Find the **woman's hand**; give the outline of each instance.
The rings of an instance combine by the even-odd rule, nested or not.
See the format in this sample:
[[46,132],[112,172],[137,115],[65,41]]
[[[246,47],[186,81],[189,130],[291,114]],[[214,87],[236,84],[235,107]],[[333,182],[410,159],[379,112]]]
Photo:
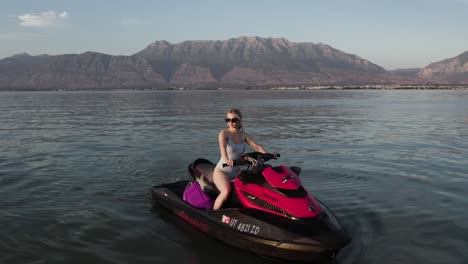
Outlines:
[[234,165],[234,161],[232,160],[228,160],[226,163],[228,166],[233,167]]

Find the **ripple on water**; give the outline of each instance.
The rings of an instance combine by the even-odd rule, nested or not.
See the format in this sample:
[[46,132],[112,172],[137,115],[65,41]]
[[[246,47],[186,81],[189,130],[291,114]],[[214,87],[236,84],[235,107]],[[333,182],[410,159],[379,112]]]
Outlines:
[[460,263],[456,260],[468,258],[468,253],[465,251],[468,244],[463,234],[467,232],[466,228],[461,228],[452,221],[442,216],[436,219],[426,214],[417,214],[411,217],[419,219],[421,221],[408,221],[408,218],[396,217],[391,219],[390,223],[381,237],[376,237],[367,247],[367,252],[364,258],[366,262],[371,263]]

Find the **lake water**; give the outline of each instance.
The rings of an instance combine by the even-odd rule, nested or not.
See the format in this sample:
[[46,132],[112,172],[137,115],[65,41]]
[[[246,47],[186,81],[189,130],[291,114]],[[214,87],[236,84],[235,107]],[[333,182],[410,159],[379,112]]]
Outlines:
[[332,209],[354,239],[338,256],[338,263],[374,264],[391,263],[432,263],[455,264],[468,263],[468,90],[334,90],[311,91],[164,91],[0,92],[0,263],[282,263],[230,247],[192,229],[175,223],[161,211],[153,208],[147,192],[152,186],[187,178],[186,166],[197,157],[218,161],[217,132],[226,126],[223,120],[227,108],[238,107],[243,111],[245,129],[269,151],[280,152],[281,158],[271,164],[299,165],[304,169],[301,175],[304,186]]

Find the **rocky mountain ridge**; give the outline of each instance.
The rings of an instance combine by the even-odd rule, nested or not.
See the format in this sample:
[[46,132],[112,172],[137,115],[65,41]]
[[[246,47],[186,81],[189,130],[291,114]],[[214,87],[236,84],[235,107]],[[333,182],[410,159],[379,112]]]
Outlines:
[[[291,42],[284,38],[239,37],[226,40],[189,41],[173,44],[166,41],[155,41],[142,50],[131,56],[115,56],[94,52],[86,52],[81,54],[49,55],[30,56],[27,52],[0,60],[0,89],[111,89],[122,88],[126,89],[143,88],[161,89],[182,87],[187,88],[257,88],[289,86],[400,84],[409,85],[423,82],[448,83],[443,77],[449,75],[451,80],[457,80],[462,84],[468,67],[466,63],[468,55],[464,55],[456,60],[432,64],[414,74],[415,70],[390,72],[379,66],[358,56],[343,52],[325,44],[305,42],[301,43]],[[450,65],[452,71],[442,71],[448,67],[443,65]],[[450,75],[454,71],[458,72],[454,75]]]
[[432,63],[422,69],[417,73],[417,77],[418,77],[424,80],[429,80],[433,82],[452,83],[459,83],[468,84],[468,51],[467,51],[453,58],[447,59],[437,62]]

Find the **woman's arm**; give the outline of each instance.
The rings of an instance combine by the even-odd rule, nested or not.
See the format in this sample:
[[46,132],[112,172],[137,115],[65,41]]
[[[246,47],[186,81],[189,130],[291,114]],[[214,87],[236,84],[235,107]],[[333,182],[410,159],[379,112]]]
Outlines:
[[228,157],[226,148],[227,144],[226,133],[225,135],[225,130],[223,130],[219,132],[218,140],[219,144],[220,151],[221,157],[221,159],[226,163],[230,162]]
[[244,134],[246,143],[253,149],[256,151],[263,153],[267,153],[267,152],[263,147],[263,146],[255,142],[251,136],[246,133]]

